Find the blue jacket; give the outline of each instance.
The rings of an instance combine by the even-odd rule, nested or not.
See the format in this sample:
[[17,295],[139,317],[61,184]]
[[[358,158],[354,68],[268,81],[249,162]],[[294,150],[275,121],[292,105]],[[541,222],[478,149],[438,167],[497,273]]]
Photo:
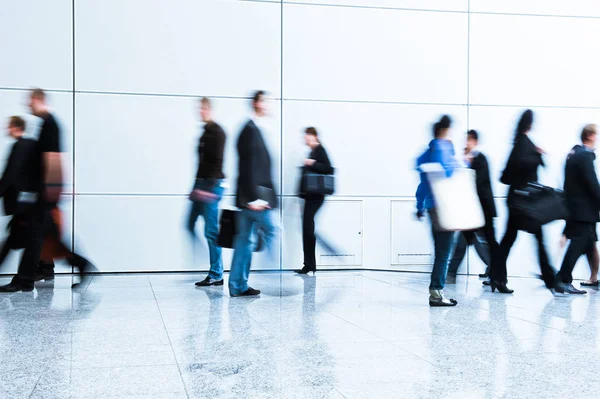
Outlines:
[[[425,151],[422,155],[417,158],[416,166],[419,171],[422,164],[431,163],[440,163],[446,171],[446,177],[451,176],[453,172],[459,165],[455,158],[455,153],[453,145],[451,141],[444,139],[434,139],[429,144],[429,149]],[[417,209],[420,213],[426,209],[435,208],[435,205],[430,186],[425,173],[421,172],[420,177],[421,181],[416,191]]]

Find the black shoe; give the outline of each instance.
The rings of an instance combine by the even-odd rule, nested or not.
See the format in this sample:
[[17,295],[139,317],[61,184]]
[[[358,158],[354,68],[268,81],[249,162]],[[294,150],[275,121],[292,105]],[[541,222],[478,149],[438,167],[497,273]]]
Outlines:
[[313,276],[316,272],[316,269],[307,268],[305,265],[303,268],[299,270],[295,270],[294,272],[298,274],[307,274],[311,272],[313,273]]
[[261,291],[250,287],[245,291],[239,294],[231,294],[231,297],[239,297],[252,296],[256,296],[260,295]]
[[576,289],[571,283],[564,283],[557,275],[557,278],[554,286],[554,290],[556,293],[565,294],[565,293],[579,295],[587,294],[587,291],[583,290]]
[[484,280],[482,283],[482,285],[486,286],[490,286],[491,284],[491,280],[487,279],[489,280]]
[[9,293],[13,293],[22,291],[25,292],[29,291],[33,291],[33,285],[30,286],[12,282],[8,284],[3,286],[0,286],[0,292]]
[[99,270],[91,263],[88,260],[77,254],[73,254],[72,256],[67,259],[68,263],[72,266],[78,268],[78,274],[80,277],[80,282],[72,284],[72,288],[77,288],[87,286],[91,279],[90,272],[98,272]]
[[214,286],[221,286],[224,284],[223,279],[219,280],[215,280],[210,278],[211,277],[207,277],[203,280],[195,283],[195,286],[199,287]]
[[48,281],[53,280],[55,279],[55,275],[53,269],[51,272],[38,270],[38,271],[34,277],[34,281]]
[[478,275],[480,279],[481,278],[489,278],[489,274],[487,273],[482,273]]
[[580,290],[576,288],[571,284],[565,284],[565,291],[569,293],[570,294],[580,295],[587,294],[587,291],[583,290]]
[[515,291],[510,289],[506,286],[506,283],[502,283],[495,281],[491,281],[490,284],[492,292],[496,292],[495,291],[497,288],[500,293],[507,294],[511,294]]

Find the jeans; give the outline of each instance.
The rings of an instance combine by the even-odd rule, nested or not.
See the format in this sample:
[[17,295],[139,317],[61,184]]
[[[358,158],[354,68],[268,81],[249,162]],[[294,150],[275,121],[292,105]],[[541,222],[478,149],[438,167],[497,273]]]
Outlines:
[[271,250],[274,241],[276,229],[272,217],[270,210],[260,211],[254,211],[247,209],[242,209],[237,216],[237,232],[234,245],[234,251],[229,280],[229,291],[231,295],[235,295],[240,294],[248,290],[248,279],[251,266],[251,262],[253,246],[252,236],[254,231],[259,228],[263,231],[267,250]]
[[443,231],[436,228],[437,222],[437,215],[434,208],[428,210],[432,224],[432,234],[434,242],[434,262],[431,274],[431,280],[429,289],[440,290],[444,289],[449,261],[452,254],[455,238],[455,232],[451,231]]
[[210,263],[210,269],[208,277],[214,280],[222,280],[223,276],[222,249],[217,244],[219,229],[219,202],[223,194],[224,189],[221,184],[221,180],[202,180],[196,186],[196,188],[216,194],[218,198],[215,202],[209,203],[196,201],[192,202],[187,223],[187,229],[194,241],[196,240],[195,227],[196,222],[199,216],[203,216],[205,224],[204,235],[208,243]]
[[323,204],[325,198],[321,196],[319,197],[310,197],[305,199],[302,224],[303,245],[304,259],[304,267],[309,270],[316,271],[316,257],[315,253],[316,249],[315,224],[314,220],[317,213]]

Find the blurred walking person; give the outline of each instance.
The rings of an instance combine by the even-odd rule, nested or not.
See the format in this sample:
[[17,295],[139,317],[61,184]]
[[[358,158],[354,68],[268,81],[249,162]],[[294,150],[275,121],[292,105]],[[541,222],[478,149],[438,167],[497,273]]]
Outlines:
[[480,274],[480,277],[488,277],[489,270],[492,256],[496,256],[498,244],[495,237],[494,223],[494,219],[497,215],[490,178],[489,166],[485,155],[478,150],[479,136],[478,132],[474,130],[470,130],[467,134],[467,144],[465,150],[465,161],[468,166],[475,171],[477,192],[483,211],[485,219],[485,226],[475,231],[465,231],[457,233],[457,242],[455,247],[454,254],[448,268],[448,283],[455,281],[458,269],[464,258],[466,252],[467,246],[473,244],[478,254],[486,266],[486,270],[484,274]]
[[590,259],[594,257],[597,252],[596,246],[597,238],[596,226],[600,219],[600,187],[594,166],[597,129],[595,125],[586,125],[581,134],[581,145],[575,145],[566,160],[564,190],[570,215],[565,232],[566,237],[571,240],[560,269],[556,276],[554,288],[557,293],[584,294],[587,292],[573,287],[572,272],[579,257],[585,254]]
[[[22,255],[17,274],[8,285],[0,287],[0,292],[32,291],[34,281],[49,280],[54,279],[54,260],[63,258],[72,266],[78,269],[78,273],[81,278],[80,282],[72,285],[75,287],[84,282],[84,276],[96,268],[87,259],[69,250],[62,240],[62,217],[58,204],[62,188],[62,176],[60,134],[59,126],[54,117],[50,112],[46,100],[46,93],[41,89],[33,89],[29,97],[29,106],[32,114],[42,119],[42,124],[34,153],[34,161],[25,167],[38,184],[37,191],[26,196],[36,199],[29,204],[26,214],[27,232],[23,234],[23,245],[25,249]],[[21,192],[20,197],[25,196]]]
[[501,241],[499,247],[497,260],[493,258],[490,275],[492,290],[498,289],[502,293],[510,293],[514,292],[507,287],[507,270],[506,263],[511,248],[515,241],[520,230],[525,230],[535,235],[538,247],[538,256],[543,279],[546,287],[550,289],[554,287],[555,272],[550,263],[548,255],[544,245],[542,226],[532,230],[527,226],[527,221],[524,216],[514,210],[511,206],[515,198],[515,190],[527,188],[528,183],[537,182],[538,178],[537,168],[544,165],[542,157],[543,151],[534,144],[528,136],[533,124],[533,114],[532,110],[526,110],[521,116],[516,129],[513,148],[501,178],[502,183],[509,185],[509,191],[507,199],[509,214],[505,235]]
[[313,127],[309,127],[305,129],[305,143],[311,150],[309,157],[305,159],[300,182],[299,194],[300,198],[304,199],[304,205],[302,219],[302,227],[304,262],[304,267],[300,270],[295,271],[299,274],[307,274],[310,272],[316,273],[316,253],[315,218],[316,214],[324,203],[325,195],[313,193],[307,193],[304,186],[305,178],[308,173],[327,175],[333,174],[333,169],[325,149],[322,145],[319,139],[317,130]]
[[[421,181],[416,191],[417,209],[417,218],[422,219],[427,211],[430,217],[434,247],[434,261],[429,289],[430,294],[429,301],[429,306],[456,306],[458,301],[445,297],[443,290],[446,282],[448,263],[453,251],[455,232],[442,230],[439,226],[435,204],[431,189],[425,173],[421,172],[420,177]],[[429,147],[417,160],[416,166],[419,171],[422,164],[437,163],[442,165],[447,177],[451,176],[454,170],[458,167],[452,142],[447,138],[451,124],[450,116],[444,115],[433,127],[434,139],[429,143]]]
[[9,234],[0,251],[0,267],[11,249],[23,248],[29,229],[31,210],[35,206],[41,185],[39,157],[36,152],[37,148],[37,141],[23,137],[26,129],[26,123],[21,117],[13,116],[9,120],[7,128],[9,136],[16,140],[13,145],[0,182],[0,196],[3,200],[5,214],[13,217],[9,223]]
[[198,157],[199,161],[194,188],[190,196],[192,202],[187,223],[187,228],[195,244],[197,238],[195,232],[196,221],[200,215],[204,218],[204,235],[208,243],[210,267],[208,275],[204,280],[195,283],[196,286],[223,286],[223,274],[222,251],[217,242],[219,231],[219,203],[224,192],[223,182],[224,176],[223,169],[224,149],[226,140],[226,136],[220,125],[213,121],[211,101],[204,96],[200,101],[200,116],[204,126],[204,131],[199,141],[198,150]]
[[248,279],[251,266],[252,250],[252,234],[255,227],[260,228],[264,234],[266,246],[271,248],[275,235],[275,228],[271,210],[277,206],[277,198],[274,188],[271,171],[271,158],[262,132],[263,119],[267,114],[268,109],[264,97],[265,91],[256,91],[252,98],[253,115],[243,128],[237,142],[237,148],[239,159],[236,198],[236,206],[241,209],[237,219],[237,230],[234,246],[234,251],[229,280],[229,292],[232,297],[260,295],[260,291],[249,286]]

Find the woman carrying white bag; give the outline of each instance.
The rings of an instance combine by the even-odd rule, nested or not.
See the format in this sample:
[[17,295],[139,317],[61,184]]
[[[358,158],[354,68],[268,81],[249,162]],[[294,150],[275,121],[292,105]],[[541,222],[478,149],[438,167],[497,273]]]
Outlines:
[[455,152],[452,142],[447,139],[451,122],[450,116],[444,115],[433,127],[434,138],[429,144],[429,148],[417,160],[417,168],[421,173],[421,182],[416,192],[417,204],[417,216],[420,220],[427,210],[431,221],[434,244],[434,262],[431,275],[429,306],[455,306],[458,301],[445,297],[443,291],[445,285],[448,266],[455,242],[455,231],[481,228],[485,223],[483,214],[476,190],[474,172],[466,168],[455,159]]

